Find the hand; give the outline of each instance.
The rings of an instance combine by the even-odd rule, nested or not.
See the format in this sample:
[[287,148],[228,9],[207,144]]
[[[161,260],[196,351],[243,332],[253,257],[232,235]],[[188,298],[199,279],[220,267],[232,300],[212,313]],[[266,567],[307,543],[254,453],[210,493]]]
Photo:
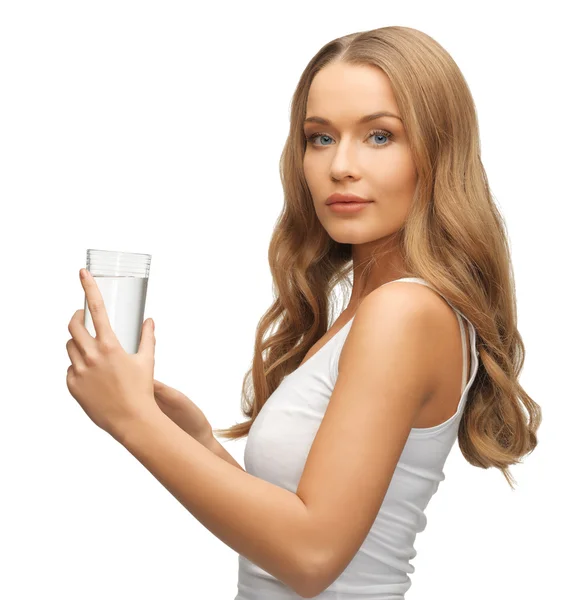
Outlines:
[[[132,422],[153,417],[161,414],[154,398],[153,376],[155,360],[155,337],[152,320],[144,322],[138,354],[129,354],[124,350],[111,327],[102,296],[96,282],[87,270],[81,269],[80,276],[97,337],[92,337],[84,325],[84,309],[74,312],[68,328],[73,338],[65,344],[72,364],[68,369],[66,381],[68,389],[94,423],[117,439]],[[83,271],[87,277],[82,278]]]
[[212,427],[205,415],[196,404],[181,392],[174,388],[154,379],[154,394],[156,402],[164,414],[192,437],[204,445],[208,442],[213,435]]

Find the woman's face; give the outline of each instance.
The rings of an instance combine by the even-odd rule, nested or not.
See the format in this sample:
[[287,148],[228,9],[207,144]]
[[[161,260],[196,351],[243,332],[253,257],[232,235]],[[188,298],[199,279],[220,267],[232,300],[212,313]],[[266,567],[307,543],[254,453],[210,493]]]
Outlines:
[[[304,130],[307,140],[303,165],[306,181],[312,196],[317,216],[331,238],[340,243],[365,244],[379,240],[396,232],[404,224],[414,193],[417,177],[408,142],[401,119],[385,115],[361,124],[359,119],[377,112],[387,111],[399,117],[399,110],[387,75],[377,67],[348,65],[343,63],[332,63],[317,73],[311,84],[307,105],[306,118],[317,117],[330,123],[304,122]],[[374,201],[357,212],[335,212],[326,203],[329,196],[335,192],[355,195]]]

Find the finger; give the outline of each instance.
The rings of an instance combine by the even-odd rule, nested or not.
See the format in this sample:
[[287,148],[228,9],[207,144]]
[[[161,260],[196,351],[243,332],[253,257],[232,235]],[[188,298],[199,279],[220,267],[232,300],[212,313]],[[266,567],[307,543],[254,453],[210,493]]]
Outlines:
[[176,389],[160,381],[154,379],[154,391],[159,393],[166,394],[173,393]]
[[138,354],[142,355],[146,355],[153,360],[155,353],[156,340],[154,331],[153,322],[151,319],[147,319],[143,324],[140,342],[138,349]]
[[114,336],[105,307],[101,293],[94,279],[87,269],[81,269],[80,274],[81,281],[86,294],[86,299],[98,339],[105,341],[109,341],[113,340]]
[[78,374],[82,369],[86,367],[85,363],[82,356],[73,339],[69,339],[66,345],[66,348],[75,374]]
[[77,348],[80,352],[82,356],[85,356],[87,352],[95,346],[96,342],[94,338],[90,334],[84,325],[84,309],[78,309],[72,317],[68,326],[68,329],[74,341]]

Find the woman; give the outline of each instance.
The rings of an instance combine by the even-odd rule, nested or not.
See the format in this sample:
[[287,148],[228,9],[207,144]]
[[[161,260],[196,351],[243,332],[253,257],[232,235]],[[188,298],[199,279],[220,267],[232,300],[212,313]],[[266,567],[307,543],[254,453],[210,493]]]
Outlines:
[[[248,436],[245,452],[246,471],[292,491],[318,507],[317,546],[327,550],[307,597],[401,599],[410,587],[415,536],[426,527],[425,508],[444,477],[442,468],[457,437],[463,455],[473,466],[499,468],[513,489],[508,467],[535,448],[541,410],[518,383],[525,350],[517,327],[515,294],[509,250],[502,219],[492,199],[480,157],[477,119],[471,94],[457,65],[440,45],[419,30],[403,27],[389,27],[344,36],[325,45],[311,60],[300,79],[291,104],[291,127],[280,164],[286,202],[268,252],[278,298],[259,323],[251,372],[253,393],[245,393],[243,411],[248,421],[214,433],[231,440]],[[237,600],[299,598],[295,592],[240,554]],[[353,268],[353,289],[347,306],[328,329],[329,296],[336,284],[345,280]],[[354,194],[369,204],[326,205],[332,193]],[[277,321],[277,331],[264,342],[264,333]],[[362,121],[363,117],[384,111],[390,114]]]

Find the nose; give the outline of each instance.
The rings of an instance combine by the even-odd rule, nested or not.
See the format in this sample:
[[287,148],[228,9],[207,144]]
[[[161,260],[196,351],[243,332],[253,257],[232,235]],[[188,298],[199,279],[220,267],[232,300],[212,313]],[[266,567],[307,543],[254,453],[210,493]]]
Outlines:
[[330,168],[330,175],[333,180],[341,180],[347,177],[357,178],[358,174],[358,170],[356,162],[356,156],[351,143],[340,142],[333,156]]

